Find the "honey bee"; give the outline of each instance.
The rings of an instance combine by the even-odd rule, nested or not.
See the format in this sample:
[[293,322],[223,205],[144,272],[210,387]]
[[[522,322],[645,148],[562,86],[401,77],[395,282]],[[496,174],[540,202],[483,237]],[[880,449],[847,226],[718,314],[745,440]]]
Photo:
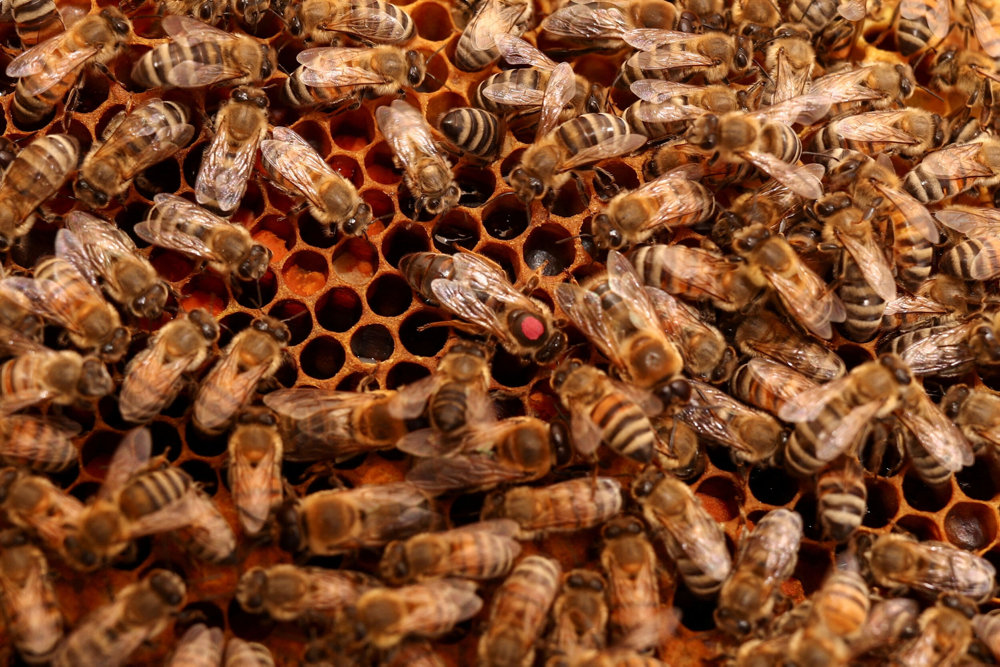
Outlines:
[[755,406],[776,416],[786,402],[801,392],[815,389],[818,385],[815,381],[792,368],[765,357],[754,357],[737,368],[732,379],[732,391],[734,396],[740,400]]
[[730,397],[727,393],[707,384],[693,380],[690,383],[691,395],[689,403],[678,413],[678,418],[689,426],[702,438],[727,448],[733,460],[741,464],[766,462],[772,460],[784,438],[783,428],[775,419],[766,413],[751,408]]
[[376,111],[376,122],[392,150],[394,163],[404,171],[404,183],[415,199],[417,213],[424,209],[432,215],[444,214],[458,204],[461,193],[447,161],[433,140],[430,126],[420,111],[402,100],[395,100],[388,106],[379,107]]
[[250,642],[234,637],[228,641],[225,654],[224,667],[275,667],[275,662],[270,650],[262,644],[255,642]]
[[683,358],[664,331],[652,299],[640,283],[634,268],[624,255],[613,250],[608,253],[607,272],[593,277],[580,286],[562,282],[556,289],[556,301],[579,330],[638,388],[653,391],[668,404],[674,397],[675,380],[683,368]]
[[0,508],[10,525],[24,529],[37,536],[44,545],[65,557],[63,546],[65,539],[84,511],[84,505],[78,499],[54,485],[49,479],[13,468],[0,469]]
[[169,322],[152,336],[145,350],[131,359],[126,367],[119,397],[119,410],[124,420],[135,423],[142,423],[150,421],[175,399],[183,385],[184,375],[200,368],[208,357],[212,344],[218,339],[219,326],[204,309],[195,309]]
[[254,242],[248,230],[241,226],[214,215],[202,208],[176,195],[162,193],[154,196],[154,204],[147,219],[134,227],[135,233],[144,240],[154,245],[176,251],[207,262],[209,268],[224,276],[231,276],[246,281],[258,281],[266,272],[272,256],[270,249]]
[[237,423],[229,439],[229,486],[242,525],[247,534],[259,533],[273,509],[280,505],[282,498],[282,484],[281,467],[283,447],[281,437],[276,427],[277,420],[272,413],[262,410],[248,410],[238,416]]
[[704,186],[692,179],[690,170],[679,169],[668,172],[633,191],[622,192],[611,199],[602,213],[595,216],[591,226],[598,247],[616,249],[641,243],[662,230],[682,226],[692,226],[712,218],[715,212],[716,204],[714,197]]
[[104,364],[96,358],[82,356],[72,351],[54,351],[37,344],[29,345],[17,356],[0,364],[0,412],[10,413],[44,402],[49,402],[56,405],[72,405],[81,401],[97,399],[107,395],[113,390],[114,384]]
[[932,41],[939,43],[945,38],[951,29],[951,2],[947,0],[929,2],[925,0],[901,0],[898,9],[894,15],[893,26],[897,50],[904,56],[909,56],[928,49]]
[[627,46],[623,36],[637,29],[648,28],[669,30],[674,27],[677,17],[677,8],[652,0],[600,0],[567,3],[547,16],[541,24],[541,29],[546,33],[589,48],[599,50],[619,50]]
[[301,51],[296,58],[301,66],[292,72],[285,84],[284,95],[294,107],[326,106],[330,107],[341,106],[347,103],[358,104],[361,100],[403,93],[406,87],[415,88],[423,82],[427,72],[424,56],[415,50],[407,50],[394,46],[378,46],[370,48],[320,47]]
[[963,206],[953,206],[935,213],[935,218],[944,225],[965,235],[965,238],[957,242],[941,256],[940,267],[943,272],[968,281],[991,280],[1000,274],[1000,249],[996,248],[995,235],[1000,228],[1000,217],[994,209]]
[[635,132],[645,135],[652,141],[683,134],[687,123],[692,119],[706,112],[719,114],[738,110],[740,106],[739,92],[730,86],[719,84],[700,86],[656,79],[641,79],[630,84],[630,90],[640,99],[623,111],[622,116]]
[[169,289],[146,257],[140,254],[131,238],[116,226],[102,219],[80,211],[72,211],[65,218],[66,227],[57,232],[55,247],[57,256],[72,263],[87,280],[98,290],[102,286],[112,300],[124,306],[133,316],[151,319],[159,319],[167,300]]
[[611,521],[601,529],[605,545],[601,553],[601,562],[608,576],[608,595],[612,641],[618,643],[630,640],[630,648],[640,651],[652,648],[654,641],[648,645],[631,643],[634,637],[648,635],[645,629],[651,618],[656,618],[660,612],[661,601],[658,581],[656,576],[657,560],[653,547],[647,538],[641,521],[633,517],[625,517]]
[[415,25],[409,14],[402,8],[383,0],[302,0],[287,7],[284,15],[289,31],[294,38],[305,37],[317,43],[329,44],[338,40],[340,34],[346,34],[370,42],[385,44],[398,44],[410,41],[415,33]]
[[283,362],[283,352],[288,343],[291,334],[283,323],[270,317],[261,317],[254,320],[249,328],[237,334],[223,351],[221,359],[204,378],[195,398],[193,417],[194,424],[203,432],[210,433],[221,431],[229,422],[243,404],[248,401],[259,382],[273,375]]
[[87,16],[66,30],[20,53],[6,66],[6,76],[18,79],[12,106],[12,115],[19,123],[32,124],[39,122],[64,99],[69,91],[75,87],[85,67],[106,65],[132,37],[132,27],[127,17],[115,7],[106,7],[98,13]]
[[557,190],[570,180],[572,170],[583,165],[632,152],[646,142],[646,137],[632,132],[624,120],[608,113],[591,113],[578,116],[560,125],[530,146],[522,155],[519,163],[508,176],[508,182],[519,199],[527,204],[551,191]]
[[1000,615],[994,611],[984,614],[977,614],[971,619],[974,632],[977,638],[985,644],[994,658],[1000,653],[1000,646],[997,642],[997,619]]
[[437,637],[451,630],[456,624],[474,616],[482,607],[482,601],[475,593],[476,583],[464,580],[448,578],[393,589],[387,588],[376,588],[363,593],[357,603],[357,619],[363,627],[369,641],[375,646],[383,649],[392,647],[408,636]]
[[670,80],[685,79],[699,74],[709,84],[721,83],[728,78],[740,79],[752,62],[752,48],[748,48],[745,38],[733,36],[720,31],[706,31],[700,34],[668,31],[635,31],[641,34],[626,34],[626,41],[640,50],[623,63],[620,78],[625,85],[644,79],[665,79]]
[[[648,416],[663,410],[660,401],[648,393],[635,391],[631,386],[611,380],[601,370],[574,359],[567,359],[553,372],[551,384],[564,406],[571,414],[571,428],[574,446],[582,455],[591,456],[602,442],[618,454],[642,463],[648,463],[654,455],[656,433]],[[677,381],[684,393],[689,391],[685,382]]]
[[592,480],[579,478],[541,487],[518,486],[502,493],[495,493],[487,497],[482,514],[483,519],[502,518],[513,519],[519,526],[518,540],[531,540],[552,533],[574,532],[600,525],[619,513],[622,507],[621,486],[617,480],[606,477],[598,477]]
[[871,597],[868,585],[856,571],[846,570],[833,570],[824,580],[821,586],[811,598],[812,603],[808,620],[809,625],[822,625],[836,637],[849,640],[858,637],[868,619],[871,606]]
[[386,547],[379,565],[379,571],[384,581],[397,585],[408,582],[445,577],[459,577],[471,579],[493,579],[507,574],[513,566],[515,558],[521,551],[521,547],[512,537],[517,534],[518,526],[514,521],[501,519],[476,523],[437,533],[418,534],[403,541],[390,542]]
[[709,515],[687,485],[652,468],[648,469],[633,481],[632,494],[641,507],[647,522],[663,539],[669,554],[690,591],[700,597],[712,596],[730,574],[732,563],[726,547],[724,534],[719,523]]
[[173,531],[172,537],[197,559],[213,563],[222,563],[230,559],[236,548],[236,535],[209,495],[199,488],[193,488],[187,496],[184,507],[186,520],[182,526]]
[[207,24],[215,25],[222,19],[227,7],[225,0],[160,0],[157,7],[159,15],[186,15],[191,16]]
[[997,340],[997,316],[974,315],[967,318],[947,318],[942,322],[931,320],[925,325],[916,327],[882,343],[879,350],[896,354],[909,366],[913,374],[918,376],[957,377],[965,374],[975,367],[988,368],[1000,364],[1000,344]]
[[234,212],[243,196],[259,146],[267,133],[268,99],[262,90],[250,87],[242,86],[233,90],[229,101],[222,106],[215,117],[215,135],[204,153],[195,184],[195,195],[198,203],[216,209],[224,215]]
[[43,664],[49,662],[63,636],[64,622],[51,581],[47,562],[42,552],[27,541],[26,536],[18,531],[8,530],[0,534],[0,545],[4,546],[0,554],[0,599],[3,603],[3,611],[7,624],[8,637],[24,660],[30,664]]
[[551,652],[557,655],[569,655],[579,651],[604,649],[606,642],[606,635],[609,613],[607,598],[607,584],[601,573],[583,569],[575,569],[563,574],[561,593],[554,602],[552,614],[554,623],[550,638]]
[[9,8],[22,48],[27,49],[35,46],[64,32],[66,28],[56,3],[51,0],[10,0],[3,3],[4,8]]
[[[702,174],[700,182],[713,189],[723,188],[750,176],[753,169],[748,163],[728,163],[715,160],[698,147],[684,141],[683,133],[692,121],[684,121],[679,139],[668,141],[652,149],[643,166],[643,174],[646,180],[652,180],[676,168],[689,165],[698,168]],[[628,122],[634,123],[634,116],[623,114]]]
[[52,416],[44,417],[29,415],[7,415],[0,418],[0,462],[9,465],[20,465],[39,472],[59,472],[68,468],[77,461],[78,451],[71,439],[79,433],[80,426],[70,421]]
[[448,110],[439,120],[439,129],[451,144],[461,152],[489,161],[496,158],[505,140],[505,128],[499,118],[489,111],[473,107],[459,107]]
[[378,586],[378,580],[363,573],[344,570],[334,570],[318,567],[302,567],[290,564],[281,564],[268,567],[255,567],[242,574],[237,585],[236,599],[245,610],[253,614],[265,612],[276,621],[292,621],[312,612],[338,612],[354,606],[363,593]]
[[867,491],[860,462],[855,456],[843,456],[826,465],[819,474],[816,481],[817,513],[824,536],[839,543],[844,543],[861,524],[867,511]]
[[786,10],[788,21],[795,23],[800,23],[813,35],[819,35],[839,16],[853,22],[861,22],[865,17],[867,6],[865,0],[793,0]]
[[[547,306],[515,289],[509,282],[503,269],[492,262],[472,253],[461,252],[452,256],[450,262],[411,261],[404,270],[411,284],[426,285],[426,278],[417,278],[423,271],[434,276],[430,281],[431,291],[437,301],[447,309],[496,337],[506,350],[516,356],[525,356],[540,364],[551,364],[562,352],[566,343],[566,336],[556,325],[553,317]],[[438,271],[450,272],[450,277],[438,277]]]
[[943,604],[939,604],[925,610],[920,616],[917,623],[919,630],[918,634],[900,647],[895,653],[895,658],[901,664],[955,664],[964,656],[973,638],[973,627],[971,621],[962,613]]
[[62,187],[79,160],[79,142],[68,134],[52,134],[37,139],[20,151],[7,168],[0,189],[0,251],[6,251],[21,237],[28,233],[36,220],[36,209]]
[[266,12],[270,10],[270,0],[230,0],[228,8],[232,15],[236,17],[241,23],[251,29],[255,29]]
[[759,520],[752,533],[742,534],[732,572],[722,585],[719,595],[719,601],[714,615],[717,624],[725,631],[737,637],[744,637],[770,616],[780,584],[791,575],[796,565],[798,550],[802,537],[803,524],[800,515],[784,508],[770,511]]
[[[406,479],[424,491],[435,495],[454,490],[483,490],[492,488],[502,483],[533,481],[546,476],[555,464],[567,462],[572,456],[568,435],[556,424],[550,425],[535,417],[515,417],[472,429],[469,433],[462,452],[442,457],[437,456],[419,461],[407,473]],[[410,441],[400,441],[400,445],[407,447],[410,453],[425,455],[428,451],[409,449]]]
[[647,287],[646,291],[651,297],[663,328],[668,338],[677,348],[683,358],[685,371],[695,379],[717,383],[724,382],[730,378],[735,367],[736,359],[735,349],[727,345],[725,337],[716,327],[706,322],[694,308],[674,298],[667,293],[654,287]]
[[224,638],[222,629],[217,627],[209,628],[202,623],[198,623],[188,628],[178,641],[176,649],[167,664],[168,667],[218,667],[222,660],[223,654]]
[[889,598],[876,602],[872,606],[865,623],[856,637],[850,641],[849,646],[852,656],[859,657],[876,651],[883,652],[894,645],[901,637],[910,636],[916,632],[916,623],[919,613],[919,604],[915,600],[908,598]]
[[785,365],[818,382],[825,382],[843,376],[846,370],[843,360],[826,347],[805,336],[786,324],[774,314],[761,311],[743,319],[736,331],[735,340],[741,352],[750,356],[767,359]]
[[904,190],[922,203],[933,203],[954,196],[974,187],[990,187],[1000,182],[1000,140],[985,135],[974,141],[962,144],[954,144],[929,153],[903,177]]
[[497,43],[497,35],[509,35],[517,38],[530,27],[534,19],[534,8],[532,2],[525,0],[486,0],[478,3],[473,16],[462,32],[456,46],[454,60],[456,66],[463,71],[476,71],[484,69],[499,58],[501,53]]
[[773,0],[738,0],[732,4],[732,23],[736,33],[740,35],[744,35],[759,40],[767,39],[782,20],[782,13],[778,3]]
[[304,196],[309,203],[310,214],[319,222],[325,225],[331,234],[336,229],[351,237],[363,234],[372,221],[370,206],[362,200],[352,183],[331,168],[315,150],[295,132],[285,127],[277,127],[272,130],[272,139],[264,139],[261,144],[262,161],[266,171],[276,185],[291,194]]
[[974,450],[978,453],[993,447],[1000,446],[1000,396],[983,388],[971,388],[963,383],[949,387],[941,401],[941,407],[944,412],[960,429],[973,446]]
[[168,15],[163,18],[160,25],[169,39],[142,56],[133,66],[131,77],[135,83],[146,88],[169,87],[196,88],[223,82],[232,86],[239,86],[268,79],[274,71],[276,63],[274,50],[268,43],[251,36],[229,32],[185,16]]
[[283,549],[292,552],[306,551],[313,555],[335,555],[351,549],[381,546],[393,540],[402,539],[421,532],[433,531],[440,520],[427,496],[416,487],[407,483],[391,483],[376,485],[368,485],[354,489],[321,491],[309,495],[297,502],[286,502],[275,516],[281,531],[280,544]]
[[166,159],[188,143],[194,134],[194,127],[187,123],[188,117],[187,109],[178,103],[153,99],[129,113],[117,116],[105,130],[102,143],[97,144],[85,158],[74,186],[74,195],[90,208],[102,208],[108,206],[112,197],[122,195],[128,188],[134,176],[151,165]]
[[734,250],[746,260],[750,279],[759,286],[772,288],[785,308],[801,326],[820,338],[829,339],[832,335],[831,323],[845,321],[846,312],[840,299],[829,292],[824,281],[804,264],[791,246],[781,237],[773,234],[765,227],[758,223],[737,232],[733,245]]
[[[802,24],[786,23],[776,29],[773,36],[765,48],[765,68],[769,75],[765,81],[760,100],[762,104],[770,106],[789,101],[806,93],[812,81],[817,55],[810,38],[808,30]],[[755,4],[771,4],[767,2],[758,2]]]
[[533,664],[535,652],[534,646],[545,627],[548,614],[559,588],[561,568],[556,560],[533,554],[522,560],[495,593],[491,605],[487,627],[478,644],[478,660],[481,665],[492,667],[521,664],[526,665]]
[[941,148],[948,137],[945,121],[938,115],[922,109],[908,108],[909,109],[874,111],[846,116],[833,120],[814,136],[813,143],[814,150],[822,152],[835,148],[851,149],[872,157],[882,153],[895,154],[913,158],[921,157],[930,150]]

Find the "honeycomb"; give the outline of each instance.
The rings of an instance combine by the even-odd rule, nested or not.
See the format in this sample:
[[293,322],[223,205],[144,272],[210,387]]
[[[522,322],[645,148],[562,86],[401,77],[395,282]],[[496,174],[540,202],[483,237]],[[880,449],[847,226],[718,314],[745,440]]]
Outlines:
[[[157,248],[146,249],[155,268],[173,287],[181,308],[207,307],[222,323],[221,348],[260,312],[286,321],[292,335],[286,362],[275,376],[281,387],[314,386],[351,390],[366,387],[397,388],[430,374],[450,337],[447,327],[422,327],[451,317],[413,294],[397,268],[401,257],[414,251],[469,249],[499,263],[517,284],[539,275],[534,296],[552,305],[554,286],[571,276],[580,280],[600,270],[598,255],[584,235],[601,201],[580,202],[571,184],[560,191],[549,209],[534,201],[528,215],[503,180],[528,144],[512,135],[498,161],[487,165],[469,158],[457,159],[453,171],[463,194],[459,207],[437,218],[414,216],[414,202],[374,121],[374,108],[385,100],[367,101],[360,108],[332,113],[290,109],[281,99],[281,84],[303,45],[289,38],[278,15],[267,13],[254,33],[278,49],[281,68],[267,83],[271,124],[291,126],[357,188],[377,219],[363,238],[332,236],[303,208],[255,171],[242,204],[233,217],[274,253],[270,268],[259,284],[235,287],[180,255]],[[240,539],[235,564],[211,564],[192,559],[172,540],[143,538],[129,558],[85,576],[51,558],[59,602],[68,626],[156,567],[179,572],[189,586],[188,602],[175,625],[131,656],[130,664],[154,665],[168,655],[191,618],[224,628],[226,636],[263,642],[281,664],[301,664],[309,637],[305,628],[245,613],[233,598],[239,574],[252,567],[292,560],[271,541]],[[183,102],[191,109],[196,138],[172,158],[148,169],[119,201],[99,213],[127,231],[144,219],[156,192],[172,192],[191,198],[203,148],[212,139],[210,120],[229,89],[143,91],[130,82],[131,62],[160,42],[153,3],[130,8],[137,38],[110,66],[111,77],[90,73],[73,108],[40,127],[18,127],[11,118],[13,79],[3,78],[3,136],[19,145],[40,134],[66,131],[86,146],[97,139],[115,114],[155,97]],[[981,555],[1000,567],[997,502],[1000,491],[1000,461],[989,451],[940,489],[929,490],[907,464],[890,476],[867,472],[868,506],[864,527],[875,534],[902,528],[925,540],[942,540]],[[745,526],[775,507],[795,509],[806,522],[795,575],[781,589],[795,603],[816,590],[835,556],[835,544],[820,539],[812,481],[794,479],[779,468],[738,469],[723,450],[710,449],[703,474],[690,483],[706,509],[721,523],[732,546]],[[399,1],[416,22],[417,36],[410,46],[428,57],[430,77],[405,100],[419,107],[432,124],[448,109],[468,105],[473,89],[498,66],[468,74],[452,65],[459,33],[454,9],[444,0]],[[227,485],[226,436],[205,437],[188,424],[191,391],[187,391],[150,425],[155,452],[189,473],[211,495],[233,528],[239,525]],[[105,397],[93,411],[72,407],[64,412],[84,427],[77,439],[79,466],[54,476],[57,483],[79,499],[91,498],[104,477],[111,453],[129,426],[120,417],[113,397]],[[676,665],[703,664],[718,659],[725,646],[708,607],[691,596],[664,564],[661,579],[663,602],[680,611],[680,625],[660,649]],[[551,420],[558,413],[545,368],[518,363],[499,349],[492,365],[491,393],[504,417],[529,414]],[[27,272],[37,258],[52,252],[59,217],[75,207],[68,185],[45,205],[48,214],[7,258],[7,270]],[[524,543],[524,554],[539,553],[556,557],[564,568],[598,567],[599,539],[596,529]],[[351,487],[402,480],[410,464],[406,456],[390,451],[359,456],[336,467],[336,476]],[[485,610],[434,644],[453,665],[472,664],[495,582],[481,588]],[[333,468],[286,463],[283,469],[291,493],[301,495],[333,487]],[[572,59],[575,72],[606,86],[614,81],[623,55],[590,53]],[[625,189],[642,183],[643,154],[599,163]],[[443,501],[442,511],[457,525],[477,516],[481,495]],[[894,59],[890,39],[875,47],[876,21],[855,46],[855,56]],[[836,337],[832,344],[851,367],[874,358],[874,343],[859,345]],[[598,469],[627,483],[639,470],[635,464],[602,452]],[[371,570],[375,556],[369,553],[306,562]],[[6,664],[18,664],[4,625],[0,625],[0,655]],[[17,44],[12,25],[0,24],[0,41]],[[919,104],[941,109],[932,97],[918,92]],[[139,322],[138,331],[154,332],[162,322]],[[104,5],[67,3],[84,14]],[[615,90],[611,100],[624,109],[628,95]],[[17,51],[0,51],[0,72]],[[133,343],[130,357],[145,344],[140,334]],[[542,1],[535,11],[541,17],[551,10]],[[124,360],[111,369],[120,381]]]

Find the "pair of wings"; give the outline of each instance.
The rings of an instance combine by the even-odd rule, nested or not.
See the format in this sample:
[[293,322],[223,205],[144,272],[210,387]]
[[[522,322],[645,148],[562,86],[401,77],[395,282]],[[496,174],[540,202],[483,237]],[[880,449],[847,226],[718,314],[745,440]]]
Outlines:
[[843,139],[865,143],[914,145],[920,142],[920,138],[909,132],[900,125],[906,121],[911,113],[907,108],[900,110],[883,110],[866,112],[843,117],[830,122],[831,129]]
[[927,153],[921,161],[919,166],[932,177],[941,181],[961,181],[970,179],[994,177],[996,173],[980,160],[983,143],[979,142],[973,142],[962,144],[956,144]]
[[718,443],[734,451],[741,460],[755,461],[761,458],[761,453],[744,439],[737,425],[743,419],[740,415],[753,419],[772,420],[769,415],[744,405],[724,392],[708,384],[695,380],[688,380],[692,391],[689,403],[680,412],[678,417],[694,429],[700,436]]
[[494,48],[497,44],[496,36],[501,35],[507,35],[515,29],[519,24],[523,24],[530,20],[534,13],[531,0],[484,0],[479,6],[475,14],[466,26],[459,41],[471,40],[471,44],[477,51],[487,51]]
[[206,236],[213,236],[211,230],[234,225],[230,222],[179,196],[163,192],[154,196],[154,206],[147,220],[134,226],[135,234],[152,245],[165,248],[208,261],[221,261],[221,257],[199,237],[181,230],[169,221],[184,220],[188,221],[190,227],[199,227],[207,231]]
[[318,47],[301,51],[297,56],[297,61],[302,67],[297,75],[303,84],[316,87],[348,87],[382,85],[389,83],[393,80],[363,64],[369,62],[379,51],[377,47]]
[[229,473],[230,489],[242,523],[248,533],[255,534],[262,529],[272,508],[281,502],[282,494],[282,479],[280,467],[282,459],[282,440],[275,430],[272,430],[269,446],[263,456],[252,462],[234,440],[230,440],[229,454],[230,458]]
[[[127,114],[103,144],[99,145],[95,152],[87,158],[97,163],[105,159],[118,160],[120,155],[128,155],[127,167],[119,176],[124,180],[130,179],[143,170],[152,165],[162,161],[187,144],[194,135],[194,127],[186,122],[178,122],[165,111],[167,103],[159,99],[152,99],[140,107]],[[140,150],[136,152],[135,147],[138,140],[143,142]],[[186,118],[182,107],[178,107],[182,112],[181,116]]]
[[624,34],[635,28],[634,22],[630,18],[624,5],[617,5],[612,2],[587,2],[574,0],[569,4],[560,8],[545,18],[541,25],[542,30],[551,34],[576,40],[596,40],[621,39]]
[[253,168],[257,150],[267,133],[266,110],[254,110],[261,116],[257,131],[244,141],[233,152],[231,141],[233,134],[230,128],[235,114],[233,102],[220,110],[217,118],[216,133],[211,143],[204,153],[195,186],[195,195],[198,203],[215,205],[223,212],[230,212],[238,206],[246,188],[247,182]]
[[399,18],[381,8],[377,3],[367,0],[363,2],[342,3],[340,11],[320,22],[317,26],[323,30],[348,33],[373,42],[396,43],[406,40],[412,34],[413,26],[404,24]]
[[[168,70],[165,78],[169,84],[179,87],[198,87],[207,86],[223,81],[245,77],[248,73],[236,59],[223,59],[231,62],[206,63],[191,59],[175,62]],[[225,31],[187,16],[169,15],[163,18],[161,26],[168,37],[175,43],[191,46],[205,43],[217,45],[224,49],[231,43],[252,38]],[[143,56],[144,59],[153,59],[158,50],[153,51]],[[202,49],[185,49],[185,53],[200,53]]]
[[73,31],[68,30],[32,47],[15,57],[6,67],[6,76],[19,79],[21,87],[27,95],[37,96],[52,88],[75,72],[74,80],[89,60],[100,52],[99,46],[80,46],[75,43],[81,38]]
[[770,511],[758,521],[751,533],[742,535],[736,558],[737,566],[748,565],[762,576],[761,588],[766,588],[779,584],[791,575],[796,563],[799,547],[803,534],[803,523],[799,513],[782,508]]
[[336,179],[353,188],[353,185],[330,167],[313,147],[294,131],[286,127],[274,127],[270,139],[265,139],[260,143],[261,154],[265,165],[277,172],[317,208],[325,209],[326,205],[322,198],[319,185],[331,179]]
[[[656,245],[656,263],[676,281],[683,284],[685,292],[693,298],[704,296],[722,303],[732,303],[726,292],[726,282],[733,273],[741,271],[743,265],[706,249],[677,245]],[[742,305],[733,303],[733,309]]]
[[[897,294],[895,279],[890,265],[877,238],[870,222],[860,218],[847,222],[846,225],[832,224],[832,234],[837,243],[851,256],[865,280],[880,298],[887,302],[895,299]],[[854,208],[860,217],[861,210]]]
[[115,269],[116,264],[126,258],[142,263],[150,275],[156,275],[156,271],[145,257],[139,254],[133,241],[125,233],[112,223],[84,212],[72,211],[65,218],[65,227],[57,233],[55,245],[56,256],[63,258],[73,264],[95,289],[100,289],[101,279],[113,284],[118,284]]
[[976,242],[971,248],[975,250],[973,258],[968,263],[970,277],[976,280],[988,280],[996,277],[1000,272],[1000,244],[995,242],[1000,232],[1000,213],[994,209],[978,208],[963,206],[957,206],[935,212],[935,218],[944,225],[966,235],[968,239]]
[[447,163],[432,136],[430,126],[420,111],[403,100],[395,100],[388,106],[383,106],[376,109],[376,122],[396,158],[406,171],[412,182],[421,183],[419,167],[429,159],[442,163],[448,171]]
[[896,351],[916,376],[935,375],[948,376],[963,372],[975,361],[975,355],[969,343],[970,334],[984,322],[980,317],[974,317],[966,321],[944,324],[926,328],[923,336],[910,345]]

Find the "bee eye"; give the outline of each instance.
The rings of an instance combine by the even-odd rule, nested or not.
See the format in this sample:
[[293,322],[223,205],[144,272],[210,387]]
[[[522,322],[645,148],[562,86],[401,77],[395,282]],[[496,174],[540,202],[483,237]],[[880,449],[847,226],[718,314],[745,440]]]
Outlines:
[[742,69],[746,68],[748,64],[748,58],[746,53],[742,50],[738,51],[734,60],[737,68]]
[[115,31],[121,34],[127,34],[129,31],[129,25],[124,20],[116,19],[112,24]]
[[622,246],[624,240],[619,230],[615,229],[609,229],[607,235],[607,239],[610,247],[616,249]]
[[299,18],[295,17],[289,23],[289,28],[293,36],[299,36],[302,32],[302,24]]

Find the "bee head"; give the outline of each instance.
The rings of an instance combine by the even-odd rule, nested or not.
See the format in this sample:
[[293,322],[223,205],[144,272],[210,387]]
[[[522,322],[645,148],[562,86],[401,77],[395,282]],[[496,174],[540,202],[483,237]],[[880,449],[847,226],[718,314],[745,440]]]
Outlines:
[[80,374],[77,383],[77,389],[81,395],[92,397],[103,397],[113,390],[113,382],[103,363],[96,358],[87,358],[83,362]]
[[344,234],[351,236],[358,236],[362,234],[372,222],[372,208],[366,203],[361,203],[356,209],[354,215],[343,223],[341,228]]
[[91,183],[84,179],[78,179],[74,185],[74,192],[78,199],[95,208],[102,208],[108,205],[109,201],[108,194],[95,188]]
[[530,173],[522,167],[518,167],[511,172],[508,178],[509,185],[512,187],[517,197],[522,203],[527,204],[535,198],[540,197],[545,193],[546,188],[543,182],[538,178]]
[[912,380],[911,372],[904,362],[897,356],[893,354],[883,354],[878,358],[879,364],[891,372],[894,380],[901,385],[908,385]]
[[260,567],[255,567],[242,575],[237,583],[236,598],[240,605],[247,611],[254,614],[262,612],[264,608],[264,596],[267,589],[268,577],[266,571]]
[[942,410],[948,418],[954,420],[958,415],[963,405],[969,397],[971,393],[970,388],[966,385],[954,385],[948,389],[943,398],[941,404]]
[[197,326],[199,332],[206,340],[211,341],[216,340],[219,334],[219,328],[217,323],[206,310],[200,308],[190,311],[187,315],[188,319]]
[[103,361],[113,362],[118,360],[124,355],[131,340],[131,336],[128,330],[123,327],[119,327],[114,330],[111,336],[99,349],[99,355]]
[[261,279],[265,273],[269,264],[272,254],[270,250],[264,246],[259,244],[254,244],[251,248],[247,256],[240,264],[237,270],[237,274],[240,279],[246,281],[252,281]]
[[419,86],[423,81],[426,74],[426,63],[423,55],[414,50],[408,50],[405,55],[407,66],[407,82],[412,87]]
[[262,317],[254,320],[251,324],[252,329],[269,335],[276,341],[283,344],[288,342],[290,338],[290,332],[286,325],[280,321],[270,317]]
[[166,284],[161,281],[155,284],[149,289],[134,300],[132,304],[132,309],[133,313],[140,317],[148,319],[158,319],[163,312],[169,293]]
[[610,217],[605,213],[600,213],[594,219],[592,223],[592,231],[595,243],[601,248],[618,249],[624,245],[625,241],[624,237],[620,230],[613,224]]
[[293,501],[286,501],[275,514],[275,523],[279,530],[279,547],[285,551],[295,553],[301,550],[304,546],[304,535],[298,509]]

